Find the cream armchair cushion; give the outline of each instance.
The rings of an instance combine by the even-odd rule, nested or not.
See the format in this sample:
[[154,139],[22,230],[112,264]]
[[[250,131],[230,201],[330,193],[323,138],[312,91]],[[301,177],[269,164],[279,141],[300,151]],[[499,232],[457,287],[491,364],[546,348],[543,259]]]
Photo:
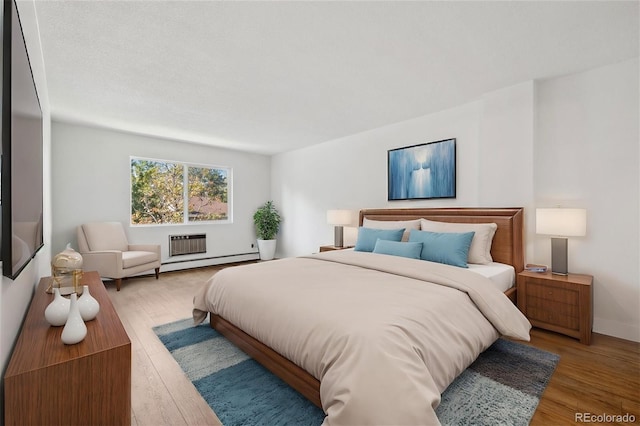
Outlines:
[[160,245],[134,244],[129,244],[121,222],[90,222],[77,227],[77,234],[79,251],[83,257],[83,270],[97,270],[101,277],[114,278],[118,292],[120,290],[122,278],[150,270],[155,270],[156,279],[158,279],[161,259]]

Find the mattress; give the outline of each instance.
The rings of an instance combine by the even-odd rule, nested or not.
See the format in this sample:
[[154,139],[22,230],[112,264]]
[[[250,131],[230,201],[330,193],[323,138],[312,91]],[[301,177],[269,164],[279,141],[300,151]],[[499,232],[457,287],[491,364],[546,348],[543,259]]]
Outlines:
[[514,286],[516,274],[513,266],[497,262],[493,262],[485,265],[475,264],[468,264],[469,270],[488,278],[500,291],[504,292]]

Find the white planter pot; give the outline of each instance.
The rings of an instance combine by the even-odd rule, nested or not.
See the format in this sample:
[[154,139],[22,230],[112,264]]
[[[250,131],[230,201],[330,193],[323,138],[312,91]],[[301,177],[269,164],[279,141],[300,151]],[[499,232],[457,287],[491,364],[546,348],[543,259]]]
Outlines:
[[260,257],[261,260],[270,260],[274,258],[276,249],[276,239],[268,240],[261,240],[259,239],[257,240]]

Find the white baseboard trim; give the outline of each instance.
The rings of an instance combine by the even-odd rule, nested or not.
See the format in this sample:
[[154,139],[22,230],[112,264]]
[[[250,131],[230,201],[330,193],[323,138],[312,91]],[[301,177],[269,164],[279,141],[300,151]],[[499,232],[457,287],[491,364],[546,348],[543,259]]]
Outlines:
[[636,324],[631,324],[599,318],[594,318],[593,328],[593,332],[607,335],[631,341],[640,342],[640,327]]
[[167,261],[161,265],[160,272],[165,272],[181,270],[201,267],[219,265],[229,263],[257,260],[259,259],[259,253],[247,253],[243,254],[199,259],[191,259],[175,261]]

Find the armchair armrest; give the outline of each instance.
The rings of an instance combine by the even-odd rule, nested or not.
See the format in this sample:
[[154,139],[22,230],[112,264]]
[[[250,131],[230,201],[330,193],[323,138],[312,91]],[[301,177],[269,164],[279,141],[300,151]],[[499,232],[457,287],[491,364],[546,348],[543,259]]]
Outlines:
[[161,257],[161,246],[159,245],[147,244],[129,244],[127,248],[131,251],[142,251],[153,252],[158,254],[158,258],[160,261]]
[[122,252],[117,250],[106,250],[102,251],[96,251],[81,253],[83,260],[83,269],[88,271],[93,270],[97,271],[102,276],[112,278],[118,278],[122,277],[123,271],[123,265]]

